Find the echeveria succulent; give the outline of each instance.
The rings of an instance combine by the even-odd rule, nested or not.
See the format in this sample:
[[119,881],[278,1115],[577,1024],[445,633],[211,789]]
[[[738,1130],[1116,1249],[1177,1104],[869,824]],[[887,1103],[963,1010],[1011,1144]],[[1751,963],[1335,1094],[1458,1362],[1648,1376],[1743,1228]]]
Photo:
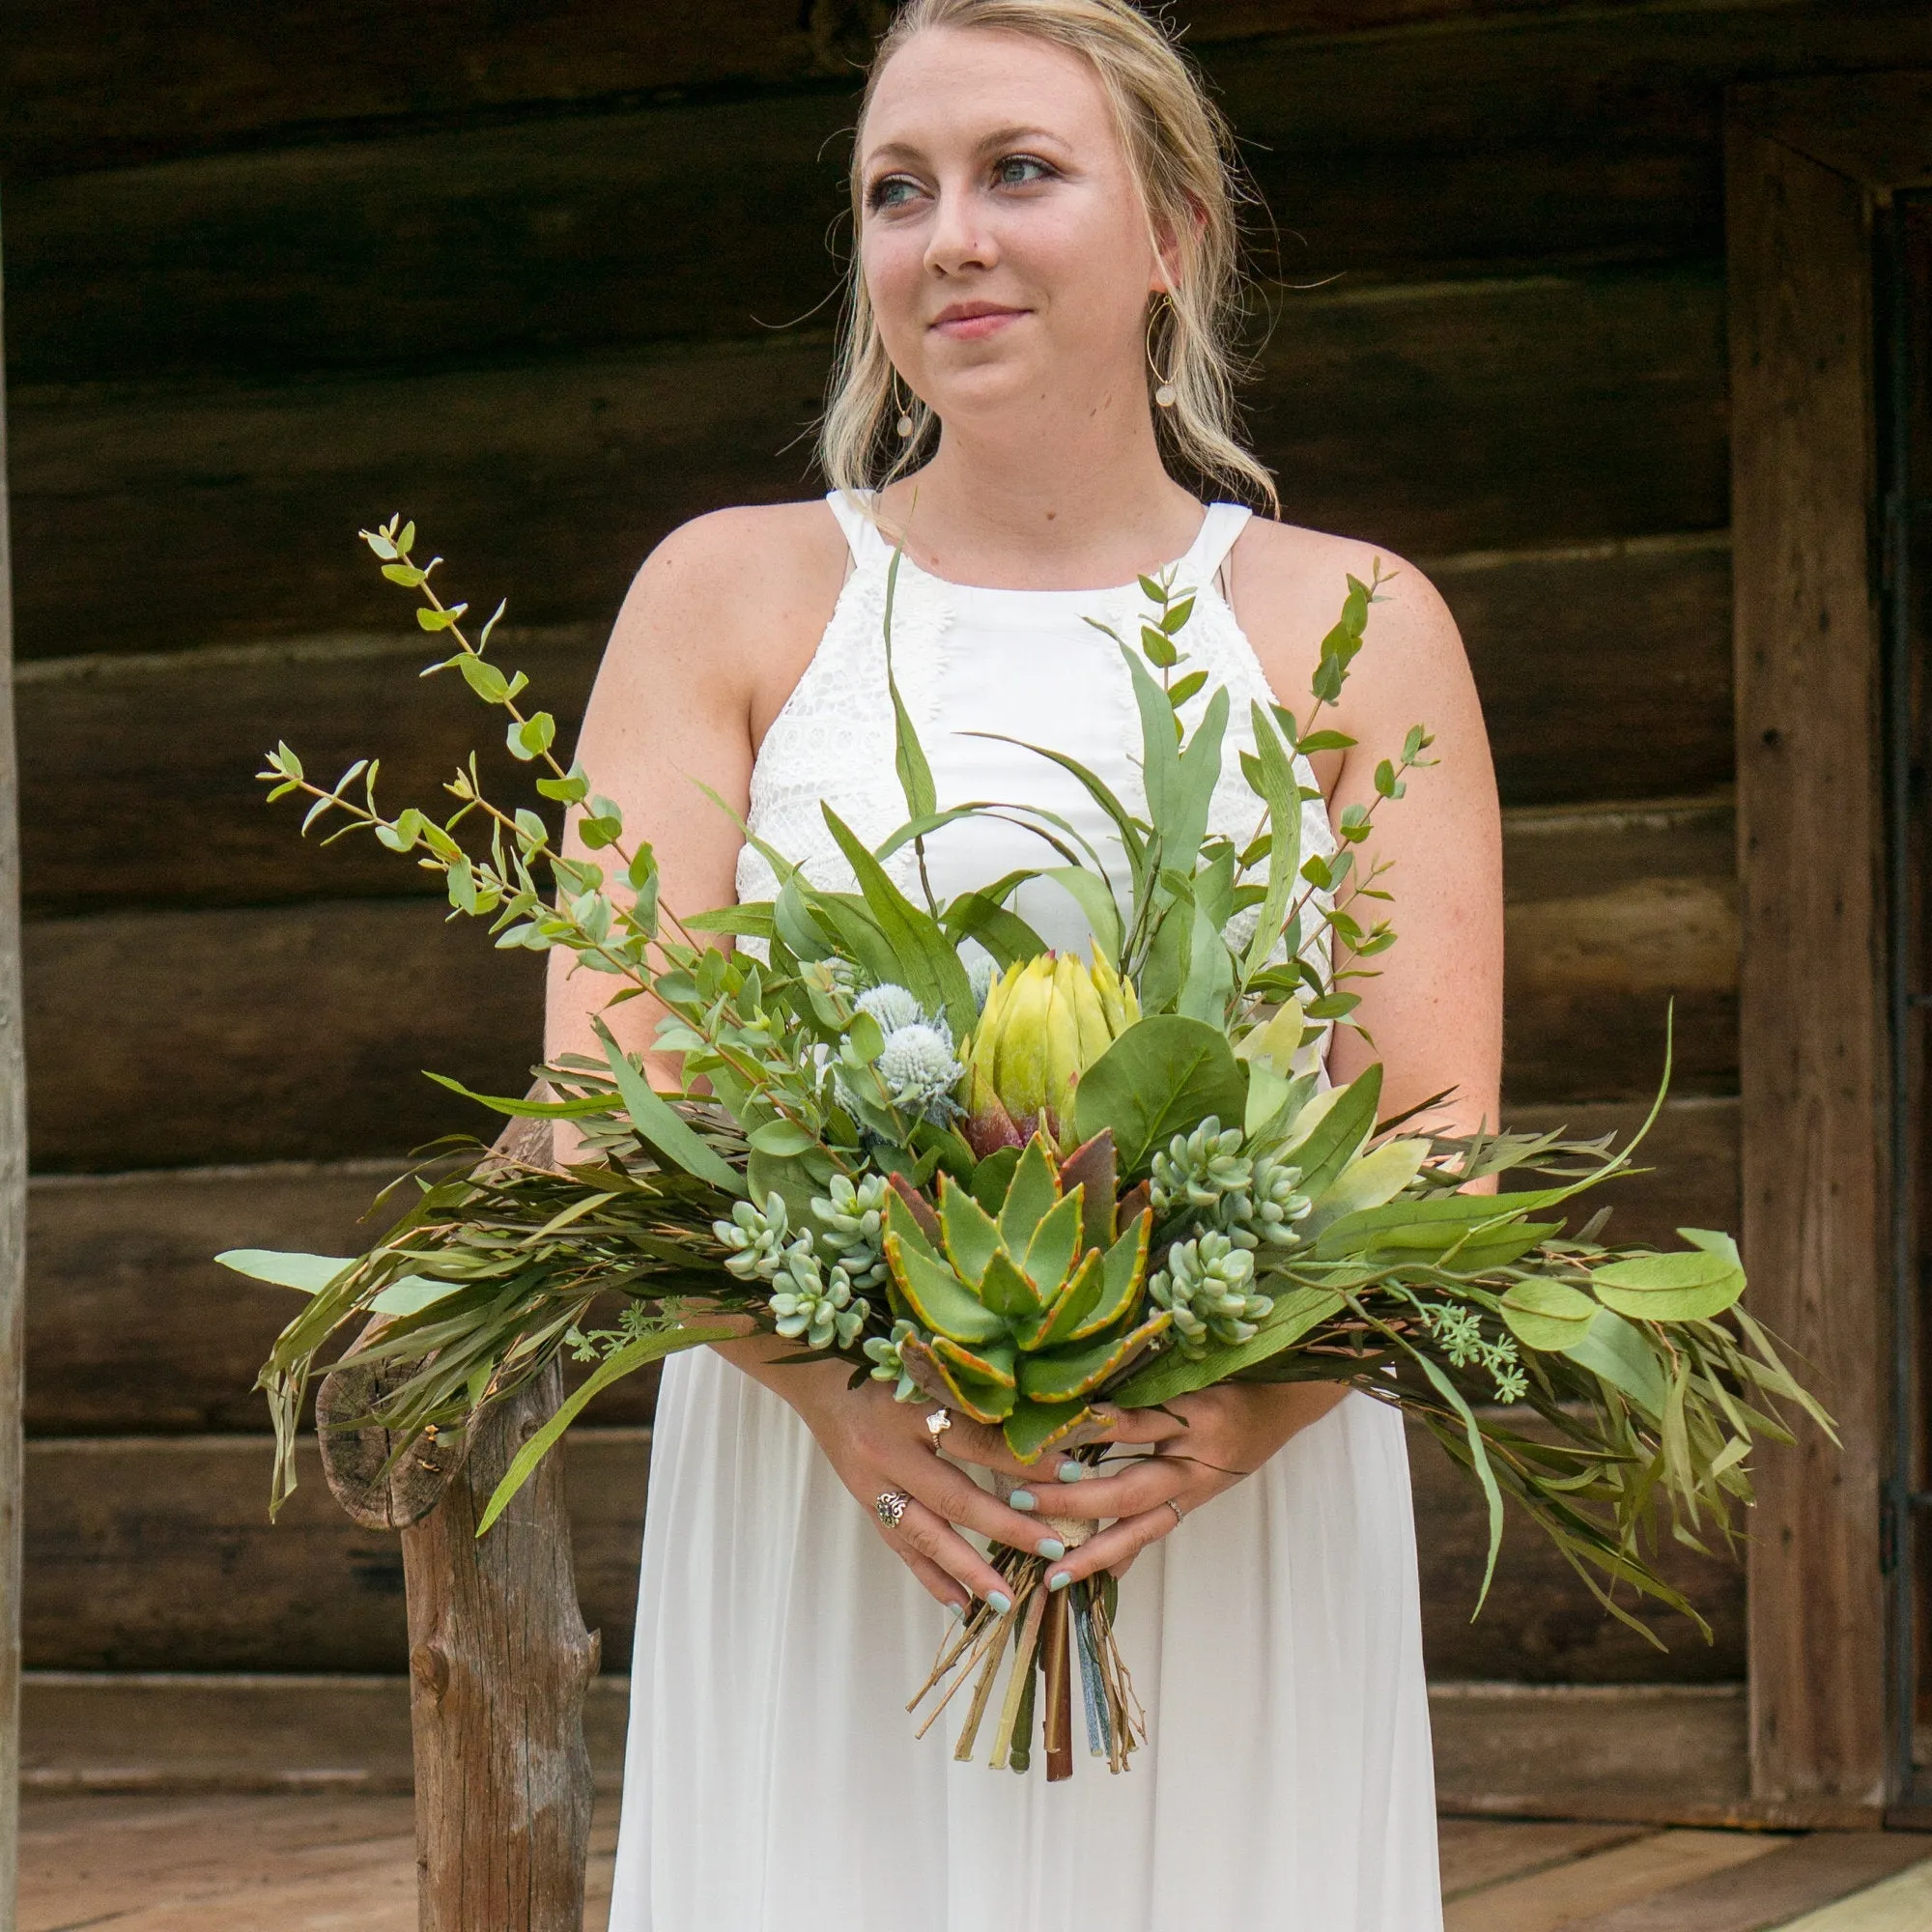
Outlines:
[[1152,1214],[1144,1208],[1117,1227],[1117,1166],[1111,1135],[1104,1133],[1061,1160],[1043,1133],[1037,1133],[1015,1159],[1009,1153],[980,1164],[974,1191],[942,1178],[936,1208],[907,1190],[896,1189],[889,1202],[885,1246],[896,1313],[918,1324],[897,1342],[898,1359],[928,1394],[982,1423],[1002,1425],[1012,1452],[1026,1462],[1079,1427],[1101,1385],[1139,1356],[1170,1324],[1169,1313],[1147,1311],[1145,1282]]

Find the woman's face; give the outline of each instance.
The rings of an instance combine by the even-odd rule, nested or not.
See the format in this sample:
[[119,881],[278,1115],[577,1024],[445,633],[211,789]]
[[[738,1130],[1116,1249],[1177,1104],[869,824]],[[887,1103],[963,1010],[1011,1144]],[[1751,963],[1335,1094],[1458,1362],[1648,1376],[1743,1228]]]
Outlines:
[[1098,78],[1084,58],[1031,37],[986,29],[936,29],[921,34],[894,55],[882,73],[860,133],[863,270],[887,353],[910,387],[947,421],[961,425],[1057,401],[1086,412],[1129,405],[1145,412],[1144,335],[1149,291],[1163,285],[1147,217]]

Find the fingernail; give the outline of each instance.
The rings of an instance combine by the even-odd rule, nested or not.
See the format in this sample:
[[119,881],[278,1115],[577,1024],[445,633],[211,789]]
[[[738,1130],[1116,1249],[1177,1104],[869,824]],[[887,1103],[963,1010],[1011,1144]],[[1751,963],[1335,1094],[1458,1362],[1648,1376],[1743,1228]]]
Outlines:
[[946,1605],[949,1612],[955,1621],[963,1621],[966,1613],[964,1605],[955,1602],[949,1602]]
[[994,1591],[987,1594],[985,1600],[989,1606],[998,1614],[1003,1616],[1009,1612],[1011,1605],[1010,1600],[1002,1592]]
[[1015,1511],[1030,1512],[1037,1508],[1037,1499],[1031,1492],[1022,1489],[1011,1492],[1009,1497],[1009,1503]]
[[1036,1546],[1037,1554],[1050,1561],[1059,1559],[1065,1554],[1065,1547],[1062,1541],[1052,1536],[1041,1539]]
[[1071,1580],[1070,1574],[1060,1570],[1049,1575],[1047,1584],[1049,1591],[1058,1591],[1065,1588]]
[[1059,1480],[1065,1483],[1072,1483],[1086,1479],[1090,1472],[1086,1464],[1077,1461],[1068,1460],[1061,1464],[1058,1471]]

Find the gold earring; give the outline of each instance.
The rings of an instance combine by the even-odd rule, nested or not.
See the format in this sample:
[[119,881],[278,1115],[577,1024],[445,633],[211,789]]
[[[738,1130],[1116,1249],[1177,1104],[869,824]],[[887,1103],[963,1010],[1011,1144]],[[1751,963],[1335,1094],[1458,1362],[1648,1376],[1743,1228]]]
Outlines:
[[1177,391],[1170,378],[1162,373],[1154,360],[1153,346],[1153,331],[1160,318],[1160,303],[1165,302],[1169,314],[1173,313],[1172,299],[1163,293],[1151,311],[1147,329],[1146,348],[1148,364],[1155,384],[1152,393],[1152,401],[1161,409],[1172,409],[1177,401]]
[[[915,431],[915,423],[908,404],[900,404],[895,426],[898,437],[902,440],[911,440]],[[895,370],[893,379],[893,399],[897,403],[899,392],[899,380]]]

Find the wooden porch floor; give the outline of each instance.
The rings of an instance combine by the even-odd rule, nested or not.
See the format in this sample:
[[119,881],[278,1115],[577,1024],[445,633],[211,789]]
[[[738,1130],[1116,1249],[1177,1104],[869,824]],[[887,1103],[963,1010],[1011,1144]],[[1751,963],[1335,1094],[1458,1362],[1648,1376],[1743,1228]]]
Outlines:
[[[85,1796],[27,1793],[23,1801],[20,1932],[414,1932],[414,1876],[409,1799],[385,1795]],[[1805,1836],[1590,1824],[1444,1819],[1442,1857],[1448,1932],[1927,1932],[1932,1926],[1932,1838],[1827,1833]],[[603,1800],[594,1833],[586,1928],[603,1932],[608,1907],[616,1804]]]

